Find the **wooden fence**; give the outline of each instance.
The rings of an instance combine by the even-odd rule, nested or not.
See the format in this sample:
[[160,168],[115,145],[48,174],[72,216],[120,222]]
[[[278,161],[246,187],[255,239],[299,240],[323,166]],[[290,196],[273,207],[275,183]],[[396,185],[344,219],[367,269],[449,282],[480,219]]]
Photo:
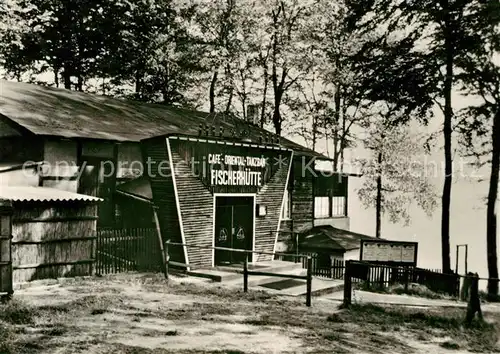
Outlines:
[[[323,265],[319,262],[319,258],[318,254],[306,254],[312,258],[312,272],[313,276],[334,279],[343,279],[345,271],[345,261],[340,259],[332,259],[330,265]],[[373,273],[373,279],[380,279],[380,274],[383,273],[382,266],[378,267],[374,264]],[[429,272],[438,273],[442,273],[440,269],[436,269],[418,268],[418,269]],[[307,269],[307,258],[302,256],[302,263],[303,269]],[[283,260],[283,257],[276,256],[276,259]],[[386,275],[386,282],[390,282]]]
[[156,229],[143,228],[145,229],[136,228],[138,229],[101,229],[97,231],[96,254],[96,274],[103,274],[118,273],[131,271],[152,272],[157,272],[162,271],[162,256]]
[[433,272],[428,270],[415,267],[400,267],[384,265],[358,261],[347,261],[344,279],[344,304],[349,305],[351,301],[351,284],[362,281],[369,286],[374,286],[383,287],[389,284],[399,283],[404,285],[407,291],[409,283],[417,283],[425,286],[432,291],[457,297],[459,295],[460,275]]
[[93,248],[96,236],[97,207],[96,203],[70,202],[26,202],[13,202],[12,224],[11,229],[12,235],[11,244],[12,278],[14,284],[27,282],[42,279],[92,275],[94,261]]
[[381,288],[396,284],[400,284],[404,285],[407,291],[410,283],[414,283],[426,286],[430,290],[434,292],[446,294],[452,296],[459,296],[460,276],[455,274],[447,274],[426,269],[409,266],[393,266],[355,261],[348,261],[347,267],[351,266],[353,269],[357,269],[357,273],[350,272],[350,282],[355,283],[363,282],[366,287]]

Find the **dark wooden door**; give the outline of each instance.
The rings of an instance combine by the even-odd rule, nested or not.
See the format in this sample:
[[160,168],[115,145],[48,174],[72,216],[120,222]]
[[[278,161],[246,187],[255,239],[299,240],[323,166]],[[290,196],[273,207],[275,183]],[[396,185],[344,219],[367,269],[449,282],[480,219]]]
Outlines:
[[[217,205],[216,208],[215,233],[215,246],[218,247],[231,248],[232,238],[232,206],[228,205]],[[215,265],[231,264],[231,252],[226,250],[215,250]]]
[[[216,201],[215,220],[215,246],[234,249],[242,249],[252,250],[253,244],[253,197],[217,197]],[[215,264],[218,265],[238,263],[244,262],[245,256],[244,252],[220,250],[215,250]],[[253,257],[249,253],[249,262]]]
[[[253,203],[249,205],[246,204],[233,206],[233,248],[238,249],[252,250],[253,246]],[[233,262],[238,263],[244,262],[245,257],[245,253],[237,252],[233,252]],[[248,253],[249,261],[252,261],[252,254]]]

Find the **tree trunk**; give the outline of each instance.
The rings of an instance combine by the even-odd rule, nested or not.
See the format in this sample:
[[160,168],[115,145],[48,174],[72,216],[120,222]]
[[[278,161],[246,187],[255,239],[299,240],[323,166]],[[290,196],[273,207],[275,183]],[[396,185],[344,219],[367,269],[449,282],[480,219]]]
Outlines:
[[279,89],[275,91],[275,100],[273,116],[273,123],[275,130],[276,135],[281,136],[281,129],[282,131],[281,122],[281,117],[280,108],[283,92]]
[[378,152],[378,166],[379,172],[377,177],[376,208],[376,232],[375,236],[378,238],[382,237],[381,236],[381,221],[382,201],[382,152]]
[[449,10],[446,9],[445,17],[446,29],[445,39],[446,61],[446,75],[444,85],[444,96],[445,100],[443,133],[444,137],[445,167],[445,172],[442,199],[441,241],[442,251],[442,271],[445,273],[451,273],[450,249],[449,235],[450,213],[452,178],[452,153],[451,149],[452,129],[452,122],[453,114],[451,92],[452,94],[453,77],[454,45],[453,47],[452,24],[450,18]]
[[312,132],[312,150],[315,150],[317,141],[317,119],[314,115],[313,117]]
[[210,109],[210,113],[214,113],[215,111],[215,89],[216,83],[217,81],[218,73],[216,70],[213,74],[212,80],[211,81],[209,93]]
[[81,92],[83,92],[83,78],[81,74],[82,73],[79,73],[77,79],[77,90]]
[[338,168],[339,155],[338,142],[338,135],[336,130],[334,128],[333,133],[333,149],[334,147],[333,156],[333,166],[334,172],[337,172]]
[[267,67],[264,67],[264,84],[262,102],[262,106],[260,122],[260,128],[264,128],[265,121],[266,105],[267,101],[268,79]]
[[227,114],[229,113],[231,108],[233,96],[233,89],[231,88],[230,90],[228,99],[225,111],[226,115]]
[[143,98],[142,91],[143,91],[142,78],[142,72],[139,70],[138,69],[135,73],[135,92],[140,100],[144,99]]
[[59,88],[59,70],[58,68],[54,68],[54,80],[56,88]]
[[[342,132],[340,142],[340,171],[343,172],[344,166],[344,153],[346,146],[346,135],[347,137],[346,128],[347,130],[346,125],[345,111],[342,111],[345,113],[343,113],[341,118],[342,122]],[[342,104],[342,101],[338,103]]]
[[63,74],[64,88],[67,89],[71,90],[71,75],[69,66],[71,66],[67,63],[64,64]]
[[[500,110],[498,110],[494,116],[492,136],[492,159],[487,208],[487,258],[489,279],[490,278],[498,279],[497,242],[496,202],[498,193],[498,189],[500,166]],[[497,280],[488,280],[488,294],[493,297],[498,295],[499,288]]]

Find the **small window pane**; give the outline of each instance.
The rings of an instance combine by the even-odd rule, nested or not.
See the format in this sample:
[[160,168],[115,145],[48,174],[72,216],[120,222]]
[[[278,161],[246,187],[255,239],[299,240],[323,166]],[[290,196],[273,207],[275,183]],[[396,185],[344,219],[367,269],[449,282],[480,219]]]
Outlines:
[[315,204],[314,217],[316,218],[320,218],[329,217],[329,197],[315,197]]
[[332,216],[345,216],[345,197],[332,197]]

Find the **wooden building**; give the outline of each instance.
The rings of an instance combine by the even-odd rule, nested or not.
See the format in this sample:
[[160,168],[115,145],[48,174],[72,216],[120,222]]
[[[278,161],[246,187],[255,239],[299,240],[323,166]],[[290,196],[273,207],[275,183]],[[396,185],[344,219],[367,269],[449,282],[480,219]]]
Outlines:
[[298,252],[308,254],[312,254],[316,256],[320,266],[330,266],[333,260],[360,260],[360,249],[361,241],[366,240],[379,240],[377,238],[333,227],[329,225],[321,225],[309,229],[300,236]]
[[[317,225],[328,225],[349,230],[348,203],[348,174],[337,175],[322,171],[319,162],[329,162],[328,157],[264,130],[252,121],[244,121],[230,115],[212,114],[160,105],[114,99],[97,95],[16,82],[0,81],[0,185],[46,187],[102,198],[103,202],[99,204],[97,228],[155,227],[157,216],[165,239],[191,241],[205,245],[235,245],[241,242],[255,250],[284,251],[293,240],[292,233],[305,231]],[[195,267],[211,266],[219,262],[237,262],[233,254],[202,255],[199,250],[183,250],[175,257]],[[231,161],[217,165],[220,170],[199,171],[200,166],[207,167],[209,155],[234,156]],[[152,177],[148,172],[152,161],[165,165],[160,167],[178,172],[169,177]],[[228,182],[225,165],[244,169],[235,182]],[[241,220],[226,222],[235,211],[242,215]],[[244,232],[238,234],[239,223],[245,223]],[[262,254],[251,261],[270,259]],[[192,169],[203,176],[193,178]],[[264,167],[260,161],[263,157],[267,159]],[[155,217],[153,206],[157,207],[158,213]],[[239,166],[248,161],[251,166]],[[22,165],[22,173],[15,169]],[[276,163],[280,158],[287,163]],[[243,204],[237,205],[235,197]]]

